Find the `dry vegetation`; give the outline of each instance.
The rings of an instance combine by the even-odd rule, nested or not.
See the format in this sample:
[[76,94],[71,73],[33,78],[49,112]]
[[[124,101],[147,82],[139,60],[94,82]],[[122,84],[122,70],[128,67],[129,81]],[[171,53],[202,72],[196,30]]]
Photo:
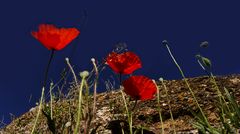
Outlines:
[[[96,133],[103,134],[111,133],[116,134],[121,133],[122,127],[126,134],[128,129],[127,117],[124,111],[125,111],[120,91],[119,90],[115,90],[97,94],[96,115],[92,120],[89,127],[92,134]],[[50,108],[49,104],[44,104],[43,112],[41,114],[37,125],[36,132],[43,134],[51,134],[51,132],[68,134],[73,133],[75,125],[75,121],[77,114],[77,96],[66,99],[55,100],[53,104],[53,115],[54,119],[52,122],[47,115],[49,112]],[[177,132],[180,133],[198,133],[192,126],[192,123],[195,122],[195,117],[191,114],[191,110],[198,112],[198,110],[190,93],[183,80],[171,80],[163,82],[166,84],[168,91]],[[215,104],[217,96],[215,90],[213,89],[214,85],[210,81],[209,76],[204,76],[200,77],[190,78],[187,80],[192,88],[200,104],[207,116],[211,124],[217,127],[219,120]],[[151,100],[149,101],[139,102],[134,110],[133,119],[133,123],[134,129],[144,128],[144,134],[159,133],[161,128],[158,111],[157,110],[157,100]],[[11,123],[0,130],[0,134],[26,134],[30,133],[32,128],[38,107],[36,107],[29,110],[30,111],[15,119]],[[225,87],[227,88],[237,96],[237,101],[240,102],[240,75],[232,75],[230,76],[226,76],[216,77],[216,80],[221,90]],[[163,117],[164,129],[166,133],[173,133],[172,125],[173,123],[170,118],[168,106],[168,100],[163,89],[162,83],[158,82],[158,84],[160,91],[160,96],[161,108]],[[83,107],[84,111],[84,120],[87,120],[92,107],[87,108],[86,102]],[[130,109],[134,105],[134,101],[128,100]],[[82,131],[86,124],[82,119],[81,123]],[[76,88],[72,88],[71,91],[76,91]],[[91,106],[92,100],[87,106]],[[94,99],[91,96],[90,99]]]

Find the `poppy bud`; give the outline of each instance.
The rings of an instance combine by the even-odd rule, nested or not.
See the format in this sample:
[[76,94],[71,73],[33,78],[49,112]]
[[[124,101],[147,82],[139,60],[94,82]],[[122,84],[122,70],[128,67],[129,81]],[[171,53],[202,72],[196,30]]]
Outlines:
[[203,65],[206,67],[211,68],[211,62],[208,58],[204,57],[201,57]]
[[70,59],[66,57],[65,59],[68,63],[69,60]]
[[164,45],[168,45],[168,41],[167,40],[163,40],[162,43]]
[[87,71],[82,71],[84,72],[80,72],[80,76],[83,78],[86,78],[89,74],[89,72]]
[[212,65],[210,59],[207,58],[202,56],[199,54],[195,55],[195,56],[203,67],[206,68],[204,67],[211,68]]
[[95,62],[95,59],[93,58],[90,59],[92,60],[90,61]]
[[207,48],[209,44],[208,41],[203,41],[202,43],[201,41],[200,47],[205,48]]
[[159,81],[161,81],[162,83],[163,79],[162,76],[161,78],[160,76]]
[[198,59],[202,58],[201,57],[201,56],[202,55],[198,54],[194,56]]

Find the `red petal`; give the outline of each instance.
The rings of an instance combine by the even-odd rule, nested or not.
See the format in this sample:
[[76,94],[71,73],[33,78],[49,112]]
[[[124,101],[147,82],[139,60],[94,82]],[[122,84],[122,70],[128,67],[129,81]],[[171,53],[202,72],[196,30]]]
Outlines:
[[80,32],[75,28],[58,28],[53,25],[47,24],[40,24],[39,27],[39,31],[31,33],[33,37],[34,37],[40,42],[47,48],[49,49],[60,50],[67,46],[70,42],[78,36]]
[[141,62],[139,58],[135,53],[131,52],[127,52],[119,54],[118,54],[114,52],[110,54],[109,55],[107,58],[107,63],[111,68],[114,72],[124,74],[131,74],[137,69],[138,69],[142,67]]
[[142,101],[151,99],[155,98],[154,97],[155,92],[156,94],[157,88],[154,82],[150,79],[144,76],[131,76],[131,77],[124,81],[123,80],[124,91],[133,98],[138,100],[142,100]]
[[56,45],[56,50],[60,50],[64,48],[67,45],[81,33],[75,28],[71,28],[65,29],[67,28],[63,28],[61,29],[60,30],[60,34],[61,42],[57,47]]

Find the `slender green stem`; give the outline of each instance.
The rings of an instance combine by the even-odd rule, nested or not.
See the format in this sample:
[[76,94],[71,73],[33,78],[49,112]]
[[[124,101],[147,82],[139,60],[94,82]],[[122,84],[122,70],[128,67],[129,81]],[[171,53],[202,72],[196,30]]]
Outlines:
[[99,76],[98,67],[97,66],[94,58],[91,59],[91,60],[93,64],[95,72],[96,77],[94,83],[94,90],[93,99],[94,97],[93,104],[93,118],[95,118],[96,110],[96,102],[97,88]]
[[37,115],[35,120],[33,128],[31,132],[31,134],[32,134],[36,131],[35,130],[39,116],[42,108],[43,99],[44,95],[45,88],[43,86],[42,90],[40,102],[38,109]]
[[183,78],[185,83],[187,86],[190,92],[194,99],[196,104],[200,111],[204,119],[207,124],[208,127],[211,128],[212,128],[207,119],[204,113],[197,100],[194,94],[194,93],[191,88],[188,82],[187,81],[187,80],[181,68],[175,59],[172,53],[171,52],[170,48],[169,48],[168,44],[165,44],[166,47],[172,59],[177,67]]
[[[122,95],[122,96],[124,103],[128,118],[129,127],[130,131],[130,134],[133,134],[132,123],[132,111],[129,112],[125,97],[123,92],[120,88]],[[120,87],[121,89],[122,77],[122,73],[120,73],[119,76]],[[133,108],[134,109],[137,103],[137,99]]]
[[134,103],[134,105],[131,110],[133,112],[137,105],[137,101],[138,103],[137,98]]
[[122,81],[122,73],[119,73],[119,79],[120,87],[121,89]]
[[53,94],[52,96],[53,83],[51,83],[50,86],[50,100],[51,114],[51,120],[53,120]]
[[84,84],[85,88],[85,92],[86,106],[88,110],[89,104],[89,89],[87,81],[85,79]]
[[44,79],[43,83],[43,87],[46,87],[47,80],[48,78],[48,74],[51,62],[53,58],[54,54],[54,50],[52,48],[49,60],[45,71]]
[[87,77],[82,77],[82,79],[79,91],[78,107],[77,117],[77,121],[76,126],[74,130],[74,134],[78,134],[79,133],[80,121],[82,117],[81,113],[82,109],[82,92],[84,84],[85,78]]
[[209,77],[210,73],[209,73],[207,69],[206,71],[206,69],[202,64],[198,58],[197,61],[200,66],[205,72]]
[[160,78],[160,80],[162,84],[164,87],[165,92],[167,96],[168,104],[170,113],[171,119],[173,123],[174,134],[176,134],[176,130],[175,123],[172,112],[171,104],[170,99],[169,97],[167,88],[163,80],[163,79]]
[[129,116],[129,120],[128,118],[129,122],[130,134],[133,134],[132,121],[132,112],[130,110]]
[[65,58],[65,60],[67,64],[69,67],[69,68],[71,71],[73,75],[73,76],[76,86],[78,86],[77,78],[72,66],[71,65],[69,59],[70,58]]
[[[200,62],[199,57],[197,60],[200,66],[210,77],[211,81],[214,85],[214,87],[217,91],[217,93],[220,104],[221,105],[223,106],[223,102],[222,102],[223,100],[225,104],[229,112],[230,112],[230,110],[226,101],[219,88],[218,87],[217,83],[212,72],[206,69],[202,63]],[[221,107],[221,111],[224,122],[226,121],[224,113],[224,111],[223,107]],[[201,59],[201,55],[199,53],[199,55]]]
[[231,111],[226,101],[219,88],[216,81],[212,72],[210,72],[210,76],[214,85],[216,90],[217,90],[217,95],[218,93],[219,100],[221,107],[221,111],[224,122],[226,122],[225,113],[224,115],[225,111],[224,113],[223,102],[222,102],[223,100],[229,112],[231,112]]
[[129,112],[128,108],[124,94],[122,90],[119,91],[121,92],[124,103],[124,104],[128,118],[129,127],[130,131],[130,134],[133,134],[132,125],[132,112]]
[[41,96],[39,107],[38,111],[34,124],[31,134],[33,134],[35,130],[38,119],[40,114],[43,101],[44,93],[48,77],[48,73],[50,66],[52,60],[54,55],[54,50],[52,49],[50,54],[50,58],[49,58],[47,66],[45,72],[44,78],[42,91]]
[[87,110],[83,111],[86,113],[83,115],[86,115],[85,120],[86,118],[85,123],[84,134],[88,134],[89,132],[89,127],[92,119],[91,110],[90,112],[90,107],[88,106],[90,106],[89,102],[90,104],[89,97],[89,87],[86,79],[85,78],[84,84],[86,93],[85,96],[86,104],[85,102],[86,108],[85,109]]
[[215,87],[218,93],[218,96],[222,98],[222,99],[226,105],[226,106],[230,112],[230,108],[229,108],[225,99],[217,84],[217,83],[212,72],[211,71],[210,75],[213,81]]
[[164,128],[162,116],[161,112],[160,103],[160,95],[159,88],[156,83],[157,82],[153,81],[155,84],[157,88],[157,96],[158,110],[159,116],[161,124],[161,134],[164,134]]
[[124,102],[124,104],[126,111],[127,115],[129,113],[126,101],[123,91],[121,90],[122,97]]
[[121,126],[121,130],[122,134],[126,134],[124,132],[124,130]]
[[[212,81],[210,81],[214,84],[216,91],[217,89],[217,92],[221,106],[222,104],[222,99],[226,105],[227,108],[230,113],[230,110],[223,95],[220,90],[218,86],[216,81],[212,72],[207,70],[204,66],[199,60],[198,58],[197,60],[200,66],[210,77]],[[223,108],[222,111],[223,113]],[[199,56],[201,56],[200,54]]]
[[79,89],[78,87],[79,87],[77,80],[77,78],[73,69],[70,63],[69,58],[67,58],[65,59],[73,75],[74,80],[76,85],[79,90],[79,94],[78,105],[77,120],[76,126],[74,130],[74,134],[81,133],[77,131],[79,131],[80,121],[82,117],[81,112],[82,114],[82,95],[83,87],[85,84],[85,79],[88,75],[88,72],[84,72],[80,73],[80,75],[82,78],[81,84]]

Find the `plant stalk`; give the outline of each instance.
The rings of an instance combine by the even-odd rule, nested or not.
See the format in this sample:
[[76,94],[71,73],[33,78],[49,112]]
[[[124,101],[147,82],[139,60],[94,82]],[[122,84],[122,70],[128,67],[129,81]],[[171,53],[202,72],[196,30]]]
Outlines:
[[191,88],[188,82],[187,81],[186,77],[185,77],[184,73],[179,65],[175,59],[172,53],[171,52],[170,48],[169,48],[168,44],[165,44],[166,48],[167,48],[168,52],[170,55],[173,61],[177,67],[180,73],[184,80],[184,81],[188,88],[195,101],[195,102],[201,113],[203,117],[205,122],[206,122],[208,127],[211,128],[212,128],[207,119],[204,113],[197,100],[192,89]]

